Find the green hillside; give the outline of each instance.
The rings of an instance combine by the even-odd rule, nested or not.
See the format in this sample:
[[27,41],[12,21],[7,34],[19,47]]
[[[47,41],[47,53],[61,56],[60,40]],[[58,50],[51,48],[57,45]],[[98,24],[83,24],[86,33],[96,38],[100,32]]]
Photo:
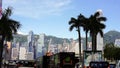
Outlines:
[[[120,32],[116,31],[110,31],[106,33],[105,32],[103,39],[104,37],[104,41],[105,45],[107,43],[113,43],[116,41],[114,40],[120,38]],[[49,36],[45,35],[45,45],[48,45],[49,44],[49,40],[52,39],[51,44],[63,44],[64,41],[68,43],[70,43],[70,39],[64,38],[60,38],[53,36]],[[14,42],[22,42],[20,43],[24,42],[27,42],[27,36],[29,35],[15,35],[14,38],[16,41]],[[35,35],[35,38],[37,39],[40,37],[37,35]],[[82,38],[82,40],[85,40],[85,38]],[[76,38],[76,40],[77,40],[77,39]],[[90,39],[89,40],[90,42]]]
[[104,43],[114,43],[115,41],[115,39],[120,39],[120,32],[116,31],[110,31],[104,34]]

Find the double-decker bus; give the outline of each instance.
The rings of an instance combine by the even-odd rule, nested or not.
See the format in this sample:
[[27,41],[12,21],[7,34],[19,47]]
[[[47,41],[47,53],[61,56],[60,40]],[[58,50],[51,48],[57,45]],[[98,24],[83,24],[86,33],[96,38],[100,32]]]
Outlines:
[[75,53],[73,52],[61,52],[56,54],[55,54],[51,56],[50,57],[50,64],[49,64],[51,68],[74,68],[75,66]]
[[75,53],[73,52],[61,52],[51,55],[47,56],[47,55],[40,57],[39,56],[39,61],[37,61],[37,67],[40,68],[74,68],[75,66]]

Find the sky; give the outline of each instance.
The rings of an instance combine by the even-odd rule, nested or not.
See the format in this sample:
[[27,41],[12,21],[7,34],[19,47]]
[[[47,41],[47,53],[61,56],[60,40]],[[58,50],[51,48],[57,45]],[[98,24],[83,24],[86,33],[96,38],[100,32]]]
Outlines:
[[[45,33],[46,35],[50,35],[62,38],[70,38],[77,39],[78,37],[78,35],[75,29],[74,30],[70,32],[69,29],[70,25],[67,23],[70,21],[71,17],[77,18],[77,17],[80,13],[84,15],[85,17],[89,17],[90,15],[95,13],[98,9],[101,9],[103,13],[103,16],[107,18],[107,21],[103,23],[106,25],[106,28],[103,30],[104,32],[105,33],[111,30],[115,30],[120,32],[120,6],[120,0],[3,0],[2,3],[2,8],[3,10],[7,8],[8,7],[12,7],[12,11],[13,13],[10,18],[20,22],[22,25],[20,29],[18,31],[19,33],[28,34],[30,30],[34,32],[34,34],[38,34]],[[82,37],[86,36],[85,35],[85,33],[82,29]]]

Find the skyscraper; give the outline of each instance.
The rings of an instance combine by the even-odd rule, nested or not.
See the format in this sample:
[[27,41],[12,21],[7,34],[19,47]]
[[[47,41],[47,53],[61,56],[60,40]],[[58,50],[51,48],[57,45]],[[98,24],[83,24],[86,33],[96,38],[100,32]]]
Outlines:
[[28,46],[27,53],[31,52],[29,53],[33,55],[30,56],[33,57],[34,60],[36,57],[35,51],[36,53],[35,47],[36,49],[35,44],[35,39],[33,31],[30,31],[28,35]]
[[[103,36],[102,38],[99,32],[97,35],[97,50],[103,50],[103,45],[104,47],[103,40]],[[100,13],[100,16],[98,17],[102,17],[103,15],[102,10],[100,9],[96,11]],[[103,21],[100,22],[103,23]]]
[[39,36],[38,43],[37,48],[36,46],[37,50],[36,52],[37,52],[36,56],[38,57],[43,55],[42,52],[43,50],[44,52],[43,48],[44,50],[44,42],[45,34],[40,34]]
[[11,60],[18,60],[18,56],[19,52],[18,54],[19,50],[17,48],[13,47],[12,49]]
[[25,47],[20,47],[19,56],[19,60],[26,60],[27,51]]
[[120,47],[120,39],[115,39],[115,46]]
[[28,50],[29,52],[33,52],[34,50],[33,49],[34,37],[33,31],[30,31],[28,37]]

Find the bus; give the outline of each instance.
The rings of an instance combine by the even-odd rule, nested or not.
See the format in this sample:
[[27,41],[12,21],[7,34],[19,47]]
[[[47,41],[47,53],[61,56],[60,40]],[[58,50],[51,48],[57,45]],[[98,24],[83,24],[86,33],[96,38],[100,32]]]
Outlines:
[[47,56],[47,55],[40,57],[39,56],[39,60],[37,60],[37,68],[74,68],[75,66],[75,53],[73,52],[61,52],[51,55]]
[[61,52],[56,54],[55,54],[51,56],[50,57],[50,65],[48,65],[52,68],[74,68],[75,66],[75,53],[73,52]]

